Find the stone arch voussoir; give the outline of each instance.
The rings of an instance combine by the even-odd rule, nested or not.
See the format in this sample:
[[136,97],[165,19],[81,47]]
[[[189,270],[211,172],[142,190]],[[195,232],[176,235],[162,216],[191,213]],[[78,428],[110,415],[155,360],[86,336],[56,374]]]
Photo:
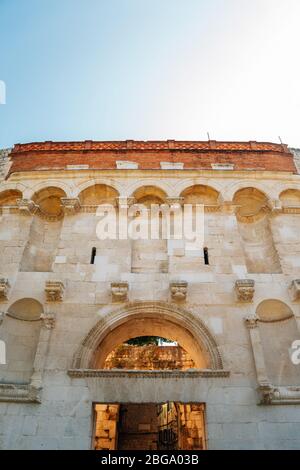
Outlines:
[[90,369],[95,352],[101,343],[110,332],[121,324],[138,317],[148,316],[152,316],[156,318],[163,318],[167,321],[175,323],[188,331],[205,351],[209,358],[210,366],[209,368],[213,370],[219,370],[223,369],[223,361],[215,339],[205,324],[185,309],[172,304],[160,302],[139,302],[135,303],[130,303],[125,305],[116,311],[110,313],[100,320],[95,325],[84,338],[73,359],[72,369]]

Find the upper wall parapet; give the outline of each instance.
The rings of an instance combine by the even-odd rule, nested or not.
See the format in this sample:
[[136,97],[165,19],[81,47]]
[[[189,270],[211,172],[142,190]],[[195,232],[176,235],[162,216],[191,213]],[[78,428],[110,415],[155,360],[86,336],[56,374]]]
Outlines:
[[116,170],[120,171],[137,169],[142,170],[216,170],[273,171],[297,173],[292,152],[288,149],[287,145],[261,142],[177,141],[173,140],[161,141],[128,141],[117,141],[49,142],[16,144],[11,152],[12,164],[9,174],[18,172],[37,171],[74,170]]

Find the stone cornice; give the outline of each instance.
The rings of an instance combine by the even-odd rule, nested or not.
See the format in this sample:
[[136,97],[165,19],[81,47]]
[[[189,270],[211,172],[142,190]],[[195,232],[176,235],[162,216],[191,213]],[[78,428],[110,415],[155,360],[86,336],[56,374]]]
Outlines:
[[73,378],[96,378],[100,377],[105,378],[167,378],[171,379],[174,378],[226,378],[230,376],[230,371],[224,370],[197,370],[195,369],[179,371],[181,370],[121,370],[113,369],[109,370],[103,369],[68,369],[68,375]]
[[258,390],[260,397],[260,405],[291,405],[300,404],[300,386],[275,386],[272,384],[266,383],[268,384],[259,384]]
[[41,403],[40,394],[40,390],[30,386],[31,385],[7,384],[0,384],[0,402],[6,402],[29,403]]

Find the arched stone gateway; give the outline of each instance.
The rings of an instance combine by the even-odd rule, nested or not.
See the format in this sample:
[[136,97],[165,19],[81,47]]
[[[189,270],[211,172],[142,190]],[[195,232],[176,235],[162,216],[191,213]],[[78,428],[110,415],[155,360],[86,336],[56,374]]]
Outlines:
[[140,302],[126,305],[100,320],[90,331],[81,344],[73,360],[72,369],[101,369],[108,354],[114,347],[133,336],[153,335],[166,336],[179,342],[182,347],[192,356],[197,368],[202,369],[223,370],[223,364],[221,356],[214,338],[204,323],[189,312],[172,304],[157,302]]

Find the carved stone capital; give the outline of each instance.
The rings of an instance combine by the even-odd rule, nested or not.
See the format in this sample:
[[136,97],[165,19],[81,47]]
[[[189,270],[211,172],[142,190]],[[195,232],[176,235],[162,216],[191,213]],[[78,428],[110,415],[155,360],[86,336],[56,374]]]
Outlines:
[[281,213],[283,208],[281,200],[277,199],[276,199],[269,201],[268,206],[274,215],[275,214]]
[[55,326],[55,315],[50,313],[43,313],[40,318],[41,318],[42,322],[42,325],[47,329],[53,329]]
[[222,213],[233,214],[235,214],[237,210],[237,209],[241,206],[236,204],[231,201],[222,201],[220,204],[220,209]]
[[59,302],[63,300],[64,290],[64,286],[63,282],[59,281],[46,281],[45,291],[46,295],[46,300],[49,302]]
[[128,300],[128,293],[129,287],[127,282],[112,282],[111,285],[111,290],[112,300],[115,302],[123,302]]
[[26,215],[32,215],[36,213],[38,209],[38,205],[37,205],[32,201],[28,199],[18,199],[17,202],[18,207],[21,214]]
[[299,301],[300,299],[300,279],[296,279],[294,280],[293,280],[289,288],[289,292],[292,300],[295,301]]
[[241,302],[247,303],[248,302],[252,302],[253,300],[255,290],[254,286],[255,286],[255,280],[241,279],[236,281],[235,285],[235,289],[238,301]]
[[132,206],[136,201],[134,197],[118,197],[116,198],[118,207],[126,208]]
[[247,328],[252,329],[257,328],[258,326],[259,319],[256,315],[252,315],[245,318],[245,321]]
[[260,404],[267,405],[271,405],[274,398],[274,394],[275,390],[273,385],[269,383],[261,383],[258,388],[258,390],[260,398]]
[[185,281],[180,281],[178,282],[171,282],[170,284],[170,288],[171,298],[176,301],[182,301],[186,300],[188,285],[189,284]]
[[8,295],[10,287],[10,285],[8,279],[4,278],[0,278],[0,301],[4,301],[8,300]]
[[42,387],[42,383],[37,383],[39,384],[30,384],[28,388],[28,401],[31,402],[41,403],[41,397]]
[[166,204],[169,204],[170,206],[174,205],[178,205],[182,206],[184,203],[184,197],[167,197],[166,200]]
[[78,198],[61,198],[61,203],[63,210],[66,215],[72,215],[79,211],[81,206],[80,207],[80,202]]

